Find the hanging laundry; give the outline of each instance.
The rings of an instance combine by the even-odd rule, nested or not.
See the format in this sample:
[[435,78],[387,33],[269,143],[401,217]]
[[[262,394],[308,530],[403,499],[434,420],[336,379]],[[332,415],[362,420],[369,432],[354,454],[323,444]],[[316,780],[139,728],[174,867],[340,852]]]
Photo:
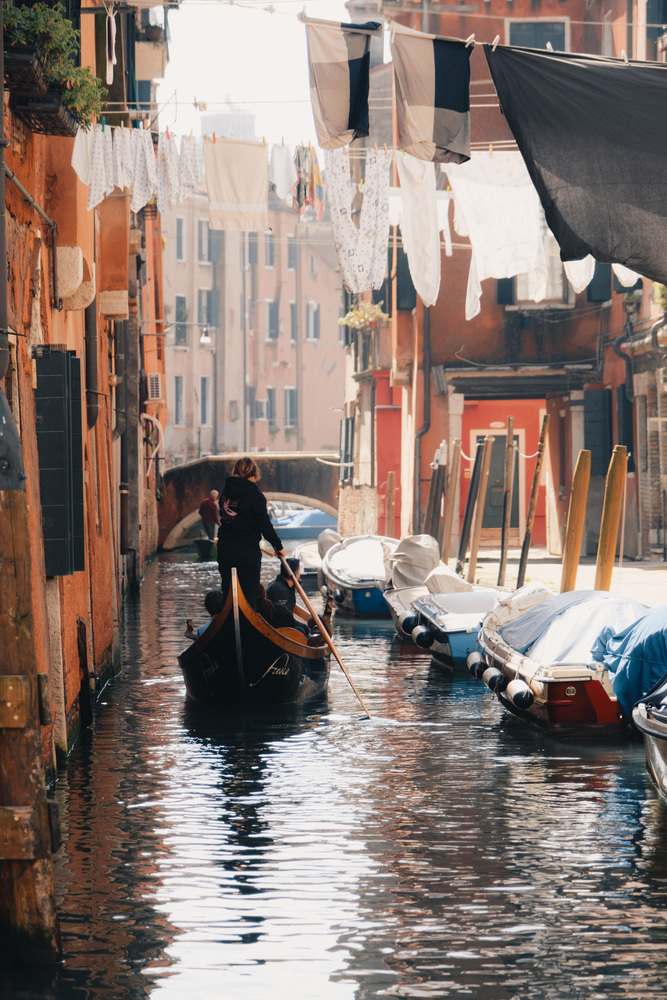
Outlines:
[[549,227],[560,245],[562,261],[580,260],[590,253],[596,260],[621,264],[653,280],[667,283],[667,130],[657,127],[667,103],[667,65],[660,63],[632,63],[599,57],[510,48],[485,46],[485,53],[502,109],[522,153],[542,203]]
[[465,312],[467,321],[479,314],[482,291],[481,282],[487,278],[507,278],[524,273],[534,273],[535,281],[534,301],[539,302],[545,297],[547,285],[547,264],[543,240],[542,216],[538,197],[520,153],[516,152],[473,153],[470,163],[462,165],[449,164],[440,168],[446,171],[456,203],[465,221],[472,248]]
[[115,47],[116,43],[116,26],[114,14],[107,10],[106,23],[106,81],[107,85],[112,85],[114,81],[114,67],[117,62]]
[[360,24],[315,21],[311,22],[304,16],[299,18],[305,21],[310,72],[311,99],[318,143],[324,149],[339,148],[369,134],[369,114],[368,105],[371,37],[382,33],[382,24],[373,21]]
[[203,140],[204,165],[209,204],[209,228],[248,231],[262,231],[268,229],[268,160],[266,147],[262,144],[220,138],[216,143],[206,135]]
[[470,157],[470,117],[469,113],[470,49],[463,41],[448,40],[421,33],[391,22],[391,44],[396,90],[396,107],[399,147],[419,159],[441,162],[465,163]]
[[158,139],[157,160],[157,175],[158,179],[157,202],[159,212],[163,215],[168,208],[175,205],[181,201],[179,167],[179,158],[176,140],[166,133],[161,132]]
[[358,228],[352,219],[352,190],[349,152],[343,149],[325,150],[325,162],[330,215],[335,246],[345,286],[352,294],[381,288],[385,277],[389,228],[389,206],[388,199],[389,175],[392,153],[367,151],[363,195]]
[[437,300],[441,277],[441,264],[440,241],[436,195],[435,165],[405,153],[398,153],[395,160],[399,177],[402,203],[401,216],[401,231],[404,250],[407,256],[410,273],[415,289],[426,306],[434,305]]
[[178,164],[181,201],[184,200],[200,189],[201,179],[200,165],[198,148],[196,139],[191,135],[188,137],[182,136],[181,140]]
[[314,211],[315,217],[318,222],[322,221],[325,208],[325,194],[324,185],[316,152],[313,148],[311,152],[311,164],[308,193],[308,200]]
[[133,129],[131,133],[134,146],[133,171],[133,185],[130,206],[131,211],[137,213],[157,194],[158,183],[156,159],[151,131],[143,129]]
[[133,130],[123,127],[117,129],[114,141],[119,143],[120,147],[121,165],[121,176],[122,180],[121,187],[131,189],[133,185],[134,171],[134,152],[132,140],[132,134]]
[[111,137],[112,149],[112,177],[114,186],[124,189],[123,156],[121,128],[108,128]]
[[109,144],[112,140],[111,131],[96,124],[93,130],[90,149],[90,181],[88,203],[87,208],[91,210],[103,201],[114,188],[112,158],[112,148]]
[[269,173],[269,182],[273,184],[278,198],[284,199],[291,193],[298,180],[298,175],[292,154],[288,146],[273,144],[271,150]]
[[93,134],[93,128],[87,130],[80,127],[76,134],[72,154],[71,165],[82,183],[88,185],[90,184],[91,176],[91,149]]
[[312,171],[312,148],[301,146],[295,148],[294,161],[297,178],[296,186],[294,190],[293,205],[295,211],[300,215],[309,203],[310,189],[310,179]]
[[564,268],[567,279],[576,294],[585,290],[592,280],[595,272],[595,259],[589,255],[580,260],[564,262]]

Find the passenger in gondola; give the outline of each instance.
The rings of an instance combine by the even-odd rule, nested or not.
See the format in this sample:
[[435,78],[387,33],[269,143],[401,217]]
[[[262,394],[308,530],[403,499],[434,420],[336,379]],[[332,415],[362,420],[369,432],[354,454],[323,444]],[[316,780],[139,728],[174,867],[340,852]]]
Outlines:
[[262,536],[269,542],[277,556],[284,556],[282,543],[270,521],[266,499],[257,484],[261,477],[258,468],[252,459],[245,457],[236,462],[231,476],[227,478],[219,499],[220,521],[218,536],[217,558],[222,582],[222,592],[226,596],[231,585],[231,568],[236,567],[240,588],[251,607],[256,610],[260,584],[261,558],[260,540]]
[[220,590],[211,590],[205,596],[204,601],[204,605],[209,614],[210,618],[196,629],[191,619],[186,619],[186,629],[185,636],[194,640],[199,638],[206,630],[215,616],[221,611],[224,605],[224,596]]

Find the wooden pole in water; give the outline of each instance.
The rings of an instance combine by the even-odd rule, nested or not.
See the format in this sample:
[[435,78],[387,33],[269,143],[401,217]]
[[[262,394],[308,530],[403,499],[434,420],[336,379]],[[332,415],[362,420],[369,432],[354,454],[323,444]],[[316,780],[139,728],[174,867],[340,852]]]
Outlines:
[[390,469],[387,473],[387,479],[385,499],[385,535],[392,538],[396,537],[395,532],[395,471]]
[[597,557],[594,590],[610,591],[612,573],[614,564],[619,525],[627,467],[627,448],[617,444],[613,450],[606,480]]
[[505,453],[503,510],[501,536],[501,549],[497,583],[499,587],[504,585],[506,569],[513,494],[514,476],[514,439],[513,426],[514,420],[513,416],[509,416],[507,422],[506,448]]
[[546,442],[546,436],[549,424],[549,414],[544,414],[539,441],[528,512],[525,532],[520,560],[517,582],[517,590],[524,585],[528,555],[532,539],[532,533],[535,515]]
[[432,475],[426,513],[424,521],[424,533],[437,537],[442,497],[445,485],[447,462],[447,443],[443,440],[435,454],[432,466]]
[[480,479],[475,510],[470,549],[470,555],[467,578],[469,582],[473,583],[481,534],[487,491],[492,448],[495,438],[488,435],[484,438]]
[[445,510],[442,528],[441,551],[441,559],[447,564],[450,556],[451,540],[454,514],[458,495],[461,443],[459,439],[455,439],[452,445],[445,498]]
[[474,463],[471,475],[469,490],[464,513],[455,572],[462,575],[465,562],[473,514],[479,486],[483,445],[481,441],[477,441]]
[[590,478],[591,454],[590,450],[580,450],[574,472],[567,518],[560,590],[561,594],[575,589],[577,571],[579,563],[585,519],[586,507]]

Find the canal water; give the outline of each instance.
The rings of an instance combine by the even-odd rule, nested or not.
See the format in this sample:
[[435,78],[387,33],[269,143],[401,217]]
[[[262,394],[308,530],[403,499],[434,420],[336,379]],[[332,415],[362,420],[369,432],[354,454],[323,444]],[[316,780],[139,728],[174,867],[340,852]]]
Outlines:
[[507,717],[483,685],[464,675],[447,676],[423,654],[399,641],[390,622],[335,619],[335,643],[373,717],[368,721],[344,675],[333,661],[328,703],[297,711],[222,721],[188,709],[177,661],[186,617],[203,620],[202,594],[219,582],[215,568],[171,553],[150,564],[139,597],[126,607],[123,674],[105,689],[93,729],[82,737],[57,785],[65,843],[57,857],[56,883],[66,961],[55,969],[0,967],[0,996],[5,1000],[363,1000],[373,997],[467,1000],[664,1000],[667,989],[667,815],[645,773],[640,743],[583,746],[552,741]]

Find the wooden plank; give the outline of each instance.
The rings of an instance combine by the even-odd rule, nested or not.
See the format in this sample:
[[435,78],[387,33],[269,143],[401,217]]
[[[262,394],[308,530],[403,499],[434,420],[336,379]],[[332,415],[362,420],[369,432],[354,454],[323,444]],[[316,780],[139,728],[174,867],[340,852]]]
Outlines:
[[0,806],[0,860],[31,860],[37,857],[38,848],[34,831],[36,826],[34,811],[30,806],[17,807],[7,806]]
[[6,675],[0,677],[0,728],[23,728],[28,724],[30,705],[30,687],[28,678],[23,675]]

